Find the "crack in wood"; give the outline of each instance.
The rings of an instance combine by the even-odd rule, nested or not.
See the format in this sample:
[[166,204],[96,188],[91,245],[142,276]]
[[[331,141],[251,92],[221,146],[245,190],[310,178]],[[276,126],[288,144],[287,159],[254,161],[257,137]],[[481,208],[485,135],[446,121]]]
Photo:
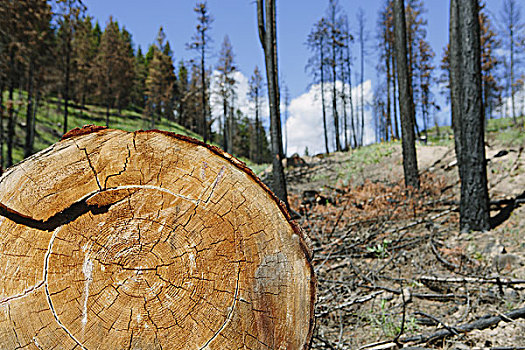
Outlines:
[[103,190],[99,181],[98,176],[93,166],[89,157],[89,155],[86,148],[82,148],[75,143],[76,147],[80,150],[84,152],[85,155],[89,165],[94,175],[96,182],[98,186],[101,191]]
[[235,291],[233,299],[233,302],[227,317],[223,324],[221,326],[215,333],[199,350],[203,350],[207,348],[212,341],[217,338],[222,331],[226,328],[227,324],[231,321],[236,305],[238,298],[239,289],[239,285],[241,270],[240,264],[239,262],[238,269]]
[[48,231],[50,232],[60,227],[73,221],[88,212],[95,214],[103,213],[107,211],[111,205],[103,206],[101,207],[97,205],[88,205],[87,200],[100,192],[98,191],[93,194],[91,194],[77,202],[73,203],[69,207],[45,220],[38,220],[18,212],[0,203],[0,216],[5,217],[18,224],[43,231]]
[[191,202],[199,206],[201,201],[181,195],[160,187],[149,185],[126,185],[124,186],[119,186],[93,192],[89,194],[85,197],[74,203],[69,207],[45,220],[38,220],[18,212],[0,203],[0,216],[5,217],[18,224],[43,231],[52,231],[75,220],[79,217],[89,212],[96,214],[106,213],[110,207],[120,202],[120,200],[106,205],[100,206],[96,204],[88,204],[88,201],[96,195],[113,191],[128,189],[148,189],[157,190]]
[[115,174],[111,174],[107,176],[104,182],[104,190],[108,189],[107,188],[107,184],[108,180],[112,177],[115,177],[123,174],[127,169],[128,162],[130,157],[131,157],[131,151],[129,147],[130,146],[126,146],[128,153],[126,157],[124,162],[123,169],[119,171],[119,172]]
[[11,314],[11,310],[10,305],[7,305],[8,312],[8,316],[9,320],[13,323],[13,325],[12,329],[15,336],[16,341],[18,344],[17,349],[22,347],[16,331],[16,322],[12,319]]
[[43,275],[45,290],[45,292],[50,310],[52,313],[55,320],[58,324],[75,343],[80,346],[82,350],[87,350],[81,342],[76,339],[76,338],[69,330],[60,320],[53,305],[53,304],[49,290],[48,275],[49,261],[54,241],[57,235],[61,228],[59,227],[54,230],[54,231],[49,243],[48,249],[45,256],[44,261],[44,268]]
[[7,303],[11,302],[10,301],[22,298],[28,295],[39,288],[44,284],[43,280],[36,284],[28,288],[27,288],[22,292],[18,294],[6,297],[4,299],[0,300],[0,305]]
[[32,338],[32,343],[40,350],[44,350],[42,346],[38,343],[36,336]]
[[109,191],[128,189],[146,189],[157,190],[161,192],[169,194],[175,197],[180,198],[184,200],[189,201],[197,205],[201,202],[201,200],[188,197],[174,192],[164,188],[152,185],[123,185],[121,186],[117,186],[109,188],[100,192]]
[[219,182],[222,178],[224,176],[225,170],[225,166],[222,166],[214,181],[211,186],[207,188],[203,193],[203,194],[211,187],[211,191],[206,200],[204,200],[204,203],[208,203],[212,196]]

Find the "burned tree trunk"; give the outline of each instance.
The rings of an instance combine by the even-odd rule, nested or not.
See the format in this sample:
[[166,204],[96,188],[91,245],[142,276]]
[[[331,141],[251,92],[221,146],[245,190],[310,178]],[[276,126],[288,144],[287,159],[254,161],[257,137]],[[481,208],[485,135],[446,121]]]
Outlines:
[[141,131],[133,133],[96,127],[88,127],[67,133],[62,141],[8,170],[0,179],[0,348],[11,349],[28,346],[37,349],[67,348],[90,349],[136,349],[306,349],[312,336],[315,279],[302,232],[291,220],[281,203],[242,163],[216,148],[182,136],[158,131]]
[[264,51],[267,81],[268,98],[270,117],[270,132],[271,140],[273,184],[272,189],[280,200],[284,202],[287,209],[289,205],[287,187],[282,162],[284,155],[282,141],[282,136],[280,110],[280,96],[277,52],[276,5],[275,0],[257,0],[257,11],[259,38]]
[[395,42],[395,52],[398,77],[399,95],[399,103],[401,114],[402,142],[403,162],[405,185],[418,189],[420,185],[418,170],[415,144],[414,123],[415,119],[413,99],[411,91],[411,79],[408,66],[407,57],[406,23],[405,18],[404,4],[403,0],[394,0],[394,20]]
[[489,198],[487,184],[486,160],[484,138],[484,114],[482,98],[481,59],[479,16],[479,3],[475,0],[451,0],[450,37],[450,65],[452,117],[461,186],[460,211],[460,227],[462,231],[484,231],[490,228]]

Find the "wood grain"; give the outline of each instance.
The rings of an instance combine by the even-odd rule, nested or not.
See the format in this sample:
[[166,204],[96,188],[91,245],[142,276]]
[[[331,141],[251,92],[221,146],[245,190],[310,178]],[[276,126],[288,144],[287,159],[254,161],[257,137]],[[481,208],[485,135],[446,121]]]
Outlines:
[[158,131],[127,132],[93,127],[88,127],[67,133],[62,141],[9,169],[0,179],[0,348],[47,349],[306,349],[312,336],[315,280],[307,247],[302,233],[276,198],[243,163],[216,148],[182,136]]

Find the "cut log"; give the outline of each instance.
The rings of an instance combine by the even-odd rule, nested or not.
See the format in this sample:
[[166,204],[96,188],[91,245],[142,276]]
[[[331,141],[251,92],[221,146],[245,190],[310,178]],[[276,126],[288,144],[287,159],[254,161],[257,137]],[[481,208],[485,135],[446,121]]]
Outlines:
[[243,163],[216,148],[183,136],[157,131],[127,132],[96,127],[87,127],[67,133],[62,141],[7,170],[0,180],[0,349],[307,349],[312,336],[315,292],[315,279],[305,238],[276,197]]

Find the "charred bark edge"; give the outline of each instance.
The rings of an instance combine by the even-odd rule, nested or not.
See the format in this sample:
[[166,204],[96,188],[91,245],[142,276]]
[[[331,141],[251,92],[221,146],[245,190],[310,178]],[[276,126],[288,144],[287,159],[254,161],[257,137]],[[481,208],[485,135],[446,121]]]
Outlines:
[[[203,147],[209,150],[213,153],[227,160],[238,169],[244,172],[258,184],[270,197],[275,202],[287,221],[291,226],[294,232],[299,238],[301,248],[306,258],[310,272],[311,281],[310,286],[311,297],[310,304],[310,316],[311,314],[309,329],[304,349],[308,349],[312,341],[315,322],[315,304],[317,296],[316,294],[317,290],[317,281],[312,263],[312,252],[307,243],[306,235],[299,225],[292,219],[285,205],[271,190],[267,185],[263,183],[255,173],[242,161],[238,159],[216,146],[208,144],[195,138],[162,130],[153,129],[151,130],[138,130],[131,133],[135,134],[146,133],[153,133],[160,134]],[[115,131],[118,129],[110,129],[104,126],[86,125],[81,128],[75,128],[63,135],[61,141],[88,134],[103,131]]]
[[88,125],[85,125],[81,128],[78,127],[71,130],[66,133],[62,136],[61,141],[74,137],[83,135],[107,129],[107,127],[105,126],[90,125],[92,124]]

